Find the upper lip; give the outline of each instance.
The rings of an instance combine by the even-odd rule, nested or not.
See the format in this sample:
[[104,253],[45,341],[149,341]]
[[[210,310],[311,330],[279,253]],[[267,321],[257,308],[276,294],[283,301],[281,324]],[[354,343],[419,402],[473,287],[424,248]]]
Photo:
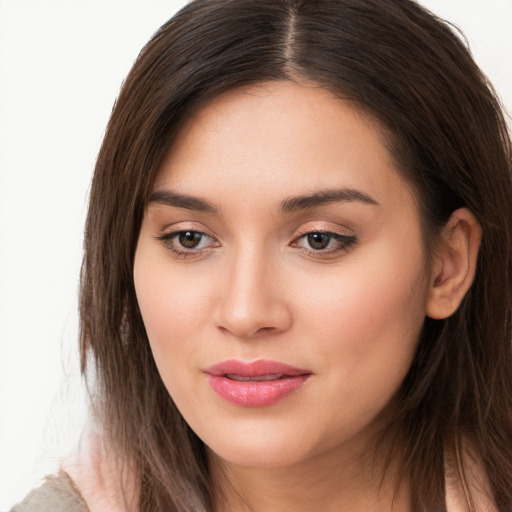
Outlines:
[[280,362],[260,359],[251,362],[247,362],[235,360],[228,360],[220,362],[211,366],[204,371],[212,376],[233,375],[238,375],[244,377],[255,377],[269,375],[276,375],[291,376],[308,375],[312,373],[310,370],[299,368]]

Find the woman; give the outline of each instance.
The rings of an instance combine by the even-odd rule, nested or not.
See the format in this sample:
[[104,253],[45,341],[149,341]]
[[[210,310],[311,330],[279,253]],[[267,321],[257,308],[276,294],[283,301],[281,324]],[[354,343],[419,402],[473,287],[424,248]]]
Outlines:
[[511,510],[512,386],[510,372],[511,145],[498,101],[458,37],[444,24],[410,0],[209,0],[193,1],[158,31],[139,56],[125,83],[111,117],[94,176],[86,231],[81,298],[81,370],[94,373],[94,402],[98,428],[86,438],[80,458],[26,500],[20,511],[56,498],[62,509],[166,511],[396,510],[403,511]]

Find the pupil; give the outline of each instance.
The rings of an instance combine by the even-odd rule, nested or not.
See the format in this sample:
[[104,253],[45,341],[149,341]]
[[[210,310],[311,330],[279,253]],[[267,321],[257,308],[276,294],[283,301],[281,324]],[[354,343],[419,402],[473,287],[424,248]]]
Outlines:
[[330,241],[330,236],[326,234],[322,233],[313,233],[308,235],[308,242],[310,246],[314,249],[325,249],[328,245]]
[[179,242],[183,247],[191,249],[196,247],[199,243],[201,239],[201,235],[196,232],[188,231],[186,232],[180,233],[179,238]]

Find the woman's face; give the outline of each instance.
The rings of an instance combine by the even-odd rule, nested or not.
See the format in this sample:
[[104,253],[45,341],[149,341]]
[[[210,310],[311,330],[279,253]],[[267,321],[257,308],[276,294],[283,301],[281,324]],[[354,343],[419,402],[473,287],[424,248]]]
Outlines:
[[232,463],[247,466],[285,466],[330,453],[354,455],[380,426],[385,410],[410,367],[424,319],[429,278],[422,243],[419,217],[412,191],[395,170],[378,125],[350,103],[335,98],[323,88],[276,82],[225,93],[196,112],[186,123],[163,162],[143,221],[135,259],[134,277],[137,296],[156,364],[165,386],[188,424],[215,454]]

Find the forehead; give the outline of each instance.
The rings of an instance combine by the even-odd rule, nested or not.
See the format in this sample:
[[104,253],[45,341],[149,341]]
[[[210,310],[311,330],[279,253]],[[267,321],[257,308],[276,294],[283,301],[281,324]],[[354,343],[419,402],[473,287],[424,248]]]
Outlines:
[[397,196],[410,191],[396,170],[386,144],[384,133],[379,124],[351,101],[339,99],[322,87],[314,85],[300,85],[287,81],[279,81],[228,91],[201,107],[190,116],[173,142],[161,166],[154,189],[169,188],[181,192],[210,197],[219,192],[236,191],[238,199],[246,192],[249,199],[261,198],[281,200],[283,196],[298,195],[313,190],[344,187],[361,189],[373,196]]

